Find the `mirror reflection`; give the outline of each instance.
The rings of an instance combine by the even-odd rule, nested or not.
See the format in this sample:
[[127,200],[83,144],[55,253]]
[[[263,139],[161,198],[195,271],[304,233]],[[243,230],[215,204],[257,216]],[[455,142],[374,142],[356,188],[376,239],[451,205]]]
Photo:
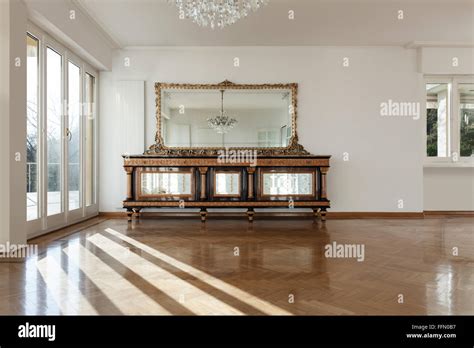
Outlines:
[[141,173],[141,191],[142,195],[192,195],[191,184],[192,177],[191,173],[182,173],[162,172],[148,173]]
[[291,89],[181,89],[161,89],[161,134],[165,147],[189,147],[193,148],[212,147],[287,147],[293,134],[292,125],[293,114],[292,93]]
[[310,195],[313,191],[313,173],[263,173],[263,195]]
[[240,173],[230,172],[232,173],[219,173],[219,172],[215,174],[215,196],[239,196],[240,188]]

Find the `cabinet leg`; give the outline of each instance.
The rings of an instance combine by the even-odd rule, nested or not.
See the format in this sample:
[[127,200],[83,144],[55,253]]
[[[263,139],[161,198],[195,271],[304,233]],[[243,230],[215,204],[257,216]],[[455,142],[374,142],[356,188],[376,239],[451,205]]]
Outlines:
[[326,220],[326,215],[327,213],[326,208],[322,208],[320,214],[322,223],[323,222],[327,221]]
[[206,222],[207,213],[207,209],[205,208],[201,208],[200,214],[201,218],[201,222],[204,222],[202,223]]
[[247,212],[246,213],[248,217],[249,222],[253,222],[254,212],[253,208],[248,208]]
[[313,208],[314,219],[318,219],[320,216],[320,208]]
[[133,211],[132,209],[128,209],[127,212],[127,219],[130,224],[132,221]]
[[133,211],[135,217],[138,221],[140,218],[140,214],[141,208],[134,208]]

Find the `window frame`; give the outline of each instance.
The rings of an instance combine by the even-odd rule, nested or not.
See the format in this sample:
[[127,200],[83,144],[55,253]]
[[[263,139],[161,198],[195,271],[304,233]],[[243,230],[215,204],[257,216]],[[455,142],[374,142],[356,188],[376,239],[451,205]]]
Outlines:
[[[423,133],[423,147],[424,167],[474,167],[474,157],[460,157],[460,142],[461,141],[460,130],[459,102],[458,93],[458,85],[465,83],[474,83],[474,76],[468,75],[458,75],[454,76],[448,75],[425,75],[423,81],[423,99],[422,108],[423,118],[422,116],[423,125],[422,129]],[[427,156],[427,119],[426,106],[427,102],[426,93],[426,84],[431,83],[448,83],[448,110],[448,156],[444,157],[433,157]],[[457,161],[453,160],[453,153],[458,153]]]

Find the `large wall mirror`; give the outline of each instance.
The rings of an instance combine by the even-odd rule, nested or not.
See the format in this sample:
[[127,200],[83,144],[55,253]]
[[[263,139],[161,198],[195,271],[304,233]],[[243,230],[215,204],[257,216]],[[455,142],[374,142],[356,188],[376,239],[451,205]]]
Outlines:
[[296,125],[297,103],[296,105],[297,84],[237,84],[227,81],[217,84],[177,84],[155,83],[156,99],[156,115],[157,125],[156,142],[146,154],[212,155],[223,148],[240,149],[254,149],[261,153],[283,153],[292,154],[305,152],[297,142]]

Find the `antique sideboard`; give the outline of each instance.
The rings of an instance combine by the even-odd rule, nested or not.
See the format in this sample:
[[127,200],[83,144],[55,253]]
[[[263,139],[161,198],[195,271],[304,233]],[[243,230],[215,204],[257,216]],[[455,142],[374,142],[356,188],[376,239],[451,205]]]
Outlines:
[[142,155],[124,156],[124,166],[127,176],[127,195],[123,203],[130,222],[133,216],[139,217],[142,208],[199,208],[202,222],[205,222],[208,208],[246,208],[249,221],[253,221],[254,208],[309,208],[324,221],[330,204],[327,195],[327,175],[330,164],[330,156],[317,156],[310,154],[298,141],[297,126],[297,83],[277,84],[237,84],[226,80],[217,84],[195,84],[155,83],[156,103],[156,126],[155,143]]
[[132,221],[133,214],[138,217],[142,208],[200,208],[201,221],[206,221],[207,208],[246,208],[249,221],[253,221],[254,208],[312,208],[315,216],[320,216],[322,221],[325,221],[326,211],[330,206],[326,189],[326,177],[328,172],[330,156],[276,156],[258,157],[255,163],[221,161],[218,157],[182,157],[147,155],[138,155],[134,156],[124,156],[124,166],[127,176],[127,196],[122,205],[127,209],[128,220]]

